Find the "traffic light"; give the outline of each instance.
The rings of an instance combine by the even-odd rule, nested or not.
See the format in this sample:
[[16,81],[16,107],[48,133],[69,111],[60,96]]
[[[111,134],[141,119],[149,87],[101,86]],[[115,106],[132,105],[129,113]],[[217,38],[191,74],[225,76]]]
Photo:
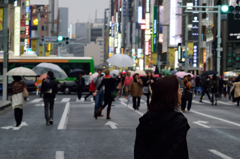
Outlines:
[[231,14],[234,14],[234,19],[236,20],[240,20],[240,6],[229,6],[229,11],[227,11]]
[[65,44],[68,45],[69,43],[69,37],[58,36],[57,40],[58,38],[58,42],[64,42],[65,40]]
[[221,8],[222,13],[228,13],[229,9],[229,6],[227,5],[222,5]]
[[63,41],[63,36],[58,36],[58,38],[57,38],[59,42]]

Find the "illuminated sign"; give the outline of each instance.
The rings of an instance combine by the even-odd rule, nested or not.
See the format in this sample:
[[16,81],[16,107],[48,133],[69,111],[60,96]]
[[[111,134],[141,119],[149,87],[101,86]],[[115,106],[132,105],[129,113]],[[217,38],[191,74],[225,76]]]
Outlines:
[[146,29],[150,29],[150,13],[146,13],[145,15],[146,21]]
[[141,23],[142,19],[142,6],[139,6],[138,9],[138,23]]
[[38,19],[37,18],[33,20],[33,24],[36,25],[38,25]]
[[[192,22],[192,40],[194,41],[198,41],[199,35],[199,13],[195,12],[193,12],[192,17],[193,17]],[[199,4],[199,0],[193,0],[193,6],[198,6]]]
[[20,22],[21,14],[21,10],[20,6],[16,7],[15,6],[14,22],[15,20],[14,25],[14,56],[20,56]]
[[123,0],[123,17],[127,16],[126,15],[126,0]]
[[25,0],[25,12],[26,10],[25,19],[25,32],[26,38],[24,44],[24,51],[27,52],[27,48],[29,47],[29,38],[28,40],[30,33],[30,26],[29,28],[30,23],[29,25],[30,21],[29,23],[30,16],[29,12],[30,14],[30,0]]
[[146,0],[146,13],[150,13],[150,0]]
[[194,42],[193,51],[193,67],[197,67],[198,59],[197,61],[198,49],[198,42]]
[[141,48],[138,48],[137,53],[137,58],[141,58],[142,50]]
[[145,42],[145,55],[149,55],[149,42]]
[[157,40],[158,42],[157,37],[157,6],[154,6],[153,9],[153,26],[152,31],[153,29],[152,34],[152,52],[156,52],[157,44]]
[[25,13],[30,13],[30,7],[26,7],[25,9]]

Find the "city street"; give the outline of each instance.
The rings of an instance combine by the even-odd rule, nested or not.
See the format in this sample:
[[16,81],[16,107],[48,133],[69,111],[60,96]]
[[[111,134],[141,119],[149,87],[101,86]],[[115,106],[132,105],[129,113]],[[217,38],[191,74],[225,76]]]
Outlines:
[[[127,100],[123,98],[118,99],[113,103],[111,115],[112,120],[105,120],[106,110],[102,111],[104,116],[95,120],[93,116],[94,102],[92,96],[88,97],[88,101],[84,101],[83,98],[78,102],[76,95],[57,95],[55,102],[54,115],[54,122],[53,126],[45,126],[44,111],[42,99],[38,96],[31,94],[28,100],[24,106],[23,120],[22,125],[18,128],[13,127],[15,123],[13,111],[10,107],[0,112],[0,144],[0,158],[17,159],[70,159],[132,159],[133,157],[135,134],[135,130],[138,124],[138,120],[147,110],[145,96],[142,97],[140,110],[136,111],[132,109],[132,103],[127,104]],[[188,133],[187,139],[188,141],[189,155],[191,159],[199,159],[203,158],[212,159],[223,159],[240,158],[239,148],[240,142],[240,107],[225,98],[219,101],[217,106],[212,106],[205,98],[204,103],[199,103],[199,95],[193,99],[192,111],[184,113],[187,118],[191,128]]]

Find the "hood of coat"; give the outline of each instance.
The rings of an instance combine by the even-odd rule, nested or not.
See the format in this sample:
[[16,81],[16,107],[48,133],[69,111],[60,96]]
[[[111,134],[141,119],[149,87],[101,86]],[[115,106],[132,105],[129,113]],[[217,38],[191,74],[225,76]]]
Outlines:
[[171,120],[179,116],[183,116],[183,114],[179,112],[174,111],[158,112],[152,112],[148,111],[144,116],[139,119],[140,123],[138,129],[143,130],[149,132],[155,132],[156,130],[160,130],[164,129],[165,126],[171,122]]

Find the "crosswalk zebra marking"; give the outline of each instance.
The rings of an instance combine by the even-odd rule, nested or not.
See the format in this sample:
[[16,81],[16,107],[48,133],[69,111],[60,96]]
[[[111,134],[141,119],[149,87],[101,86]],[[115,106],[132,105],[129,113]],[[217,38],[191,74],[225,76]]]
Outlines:
[[31,101],[31,103],[35,103],[39,102],[43,100],[42,98],[36,98],[38,99],[33,99],[35,100]]
[[68,102],[72,99],[70,98],[64,98],[60,101],[63,102]]

